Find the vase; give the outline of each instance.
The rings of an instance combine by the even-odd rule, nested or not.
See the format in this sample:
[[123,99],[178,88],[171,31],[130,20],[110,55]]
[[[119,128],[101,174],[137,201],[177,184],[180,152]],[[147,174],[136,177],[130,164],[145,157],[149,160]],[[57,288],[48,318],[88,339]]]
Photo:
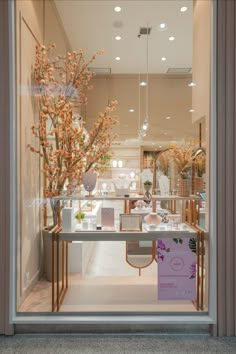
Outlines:
[[152,185],[144,185],[144,189],[146,192],[150,192],[150,191],[152,187]]
[[144,221],[149,225],[159,225],[161,223],[162,219],[157,213],[151,212],[153,213],[151,213],[144,217]]
[[188,197],[190,193],[189,186],[189,179],[185,179],[181,178],[179,181],[178,190],[178,196],[184,197]]
[[198,192],[202,192],[204,190],[203,185],[203,177],[195,177],[195,193]]
[[[44,270],[46,277],[47,281],[52,282],[52,238],[51,240],[52,235],[49,231],[47,226],[43,230],[43,240],[44,260]],[[55,240],[54,242],[54,267],[55,271],[54,276],[55,281],[57,278],[57,271],[56,256],[57,244]],[[61,265],[62,253],[61,241],[59,241],[59,257],[60,263]],[[60,266],[59,271],[59,280],[63,279],[62,278],[62,270]]]
[[84,173],[82,177],[83,185],[85,190],[90,193],[93,191],[96,185],[97,179],[97,174],[93,171],[95,170],[90,169],[90,170]]

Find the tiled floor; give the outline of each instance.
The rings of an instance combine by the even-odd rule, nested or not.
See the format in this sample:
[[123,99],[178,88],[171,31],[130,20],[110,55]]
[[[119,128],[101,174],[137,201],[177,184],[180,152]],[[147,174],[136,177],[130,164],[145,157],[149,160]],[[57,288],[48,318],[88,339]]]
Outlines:
[[[157,301],[157,265],[155,261],[149,266],[143,269],[141,277],[138,274],[138,270],[130,266],[125,260],[125,242],[102,242],[97,242],[89,264],[85,277],[75,273],[71,273],[69,279],[69,287],[61,307],[61,312],[110,311],[116,312],[117,311],[145,311],[149,312],[166,311],[170,311],[195,312],[196,310],[191,301]],[[19,311],[24,312],[44,312],[51,311],[51,284],[44,279],[41,279],[21,306]],[[146,261],[145,257],[141,257],[141,262]],[[149,258],[146,262],[150,262]]]

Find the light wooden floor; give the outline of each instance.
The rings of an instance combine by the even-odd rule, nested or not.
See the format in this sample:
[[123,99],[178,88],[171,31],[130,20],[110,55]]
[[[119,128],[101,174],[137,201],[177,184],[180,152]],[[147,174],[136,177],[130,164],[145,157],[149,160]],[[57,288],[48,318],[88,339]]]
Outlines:
[[[138,270],[128,265],[125,259],[125,242],[97,242],[85,276],[75,273],[70,273],[69,278],[69,287],[61,307],[61,312],[120,312],[124,311],[135,312],[197,312],[191,301],[157,301],[157,265],[155,261],[148,267],[142,270],[142,275],[138,276]],[[43,277],[36,285],[19,309],[20,312],[51,312],[51,283],[47,282]]]

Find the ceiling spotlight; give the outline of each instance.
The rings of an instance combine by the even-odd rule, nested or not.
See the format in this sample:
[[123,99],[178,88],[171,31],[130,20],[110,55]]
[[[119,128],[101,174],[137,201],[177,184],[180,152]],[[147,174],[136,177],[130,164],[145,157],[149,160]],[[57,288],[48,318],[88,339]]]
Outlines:
[[188,84],[189,87],[193,87],[196,86],[196,83],[192,82]]
[[170,118],[172,117],[168,116],[164,118],[167,120],[172,119]]
[[190,109],[189,112],[192,113],[196,110],[193,109]]
[[129,109],[129,112],[132,113],[136,110],[133,109]]
[[161,59],[162,61],[166,61],[166,57],[162,57]]
[[142,82],[141,81],[139,85],[142,86],[147,86],[147,83],[143,81]]
[[118,57],[114,58],[118,61],[120,60],[120,57]]
[[163,23],[162,22],[159,26],[159,30],[163,31],[166,30],[167,30],[167,24]]
[[121,41],[121,36],[116,36],[115,39],[119,41],[120,39]]
[[115,12],[120,12],[121,11],[121,7],[120,6],[116,6],[114,9]]
[[180,12],[186,12],[188,9],[188,7],[184,6],[180,8]]
[[169,36],[169,41],[174,41],[175,39],[174,35],[173,37],[172,35],[170,38]]

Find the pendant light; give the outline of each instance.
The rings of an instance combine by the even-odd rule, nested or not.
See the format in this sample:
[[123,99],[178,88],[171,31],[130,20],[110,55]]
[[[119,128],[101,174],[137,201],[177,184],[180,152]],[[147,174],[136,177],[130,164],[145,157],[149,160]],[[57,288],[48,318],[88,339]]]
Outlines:
[[149,65],[148,67],[149,61],[149,54],[148,37],[150,33],[150,30],[147,23],[146,36],[147,36],[146,45],[146,105],[145,118],[143,122],[142,126],[139,133],[139,137],[143,138],[144,136],[145,138],[149,125],[149,103],[148,105],[149,97]]

